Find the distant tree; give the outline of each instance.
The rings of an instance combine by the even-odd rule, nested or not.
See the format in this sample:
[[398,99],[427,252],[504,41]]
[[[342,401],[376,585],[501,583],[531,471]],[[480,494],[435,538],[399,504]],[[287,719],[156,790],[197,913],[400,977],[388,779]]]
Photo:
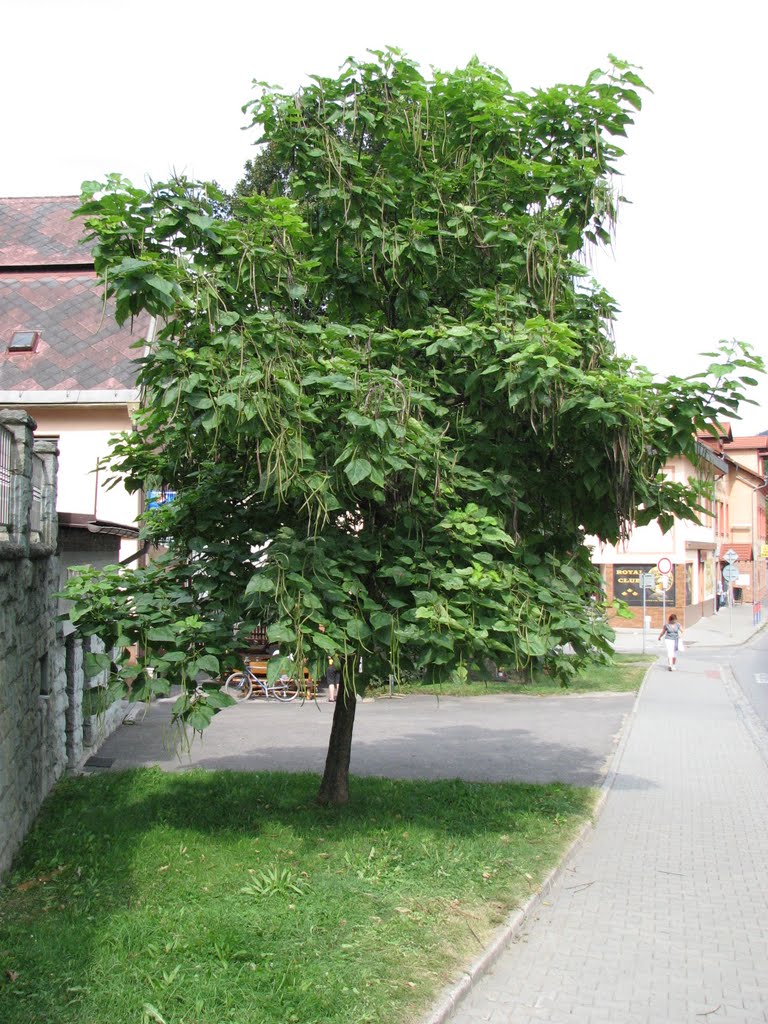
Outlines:
[[236,186],[234,192],[235,197],[254,195],[272,197],[289,195],[290,168],[285,163],[277,159],[273,147],[269,145],[264,145],[253,159],[246,161],[243,178]]
[[474,60],[464,69],[427,78],[397,50],[386,50],[289,95],[267,89],[249,106],[266,148],[250,165],[227,217],[215,215],[223,198],[214,187],[178,179],[143,191],[118,178],[87,184],[80,211],[96,244],[94,258],[121,320],[148,310],[162,325],[140,371],[145,400],[132,431],[115,444],[113,464],[134,488],[161,486],[177,491],[176,501],[144,521],[146,536],[167,541],[169,553],[143,571],[83,575],[71,587],[79,627],[119,644],[139,643],[140,665],[120,667],[138,698],[182,681],[178,720],[202,729],[227,698],[195,690],[195,672],[213,671],[258,623],[296,667],[308,659],[317,672],[327,656],[339,657],[345,678],[336,706],[320,802],[346,801],[356,693],[369,677],[415,671],[434,681],[490,660],[520,670],[538,661],[566,682],[587,660],[607,656],[611,634],[594,600],[601,582],[582,540],[587,532],[614,541],[633,523],[694,514],[696,493],[662,478],[664,462],[680,452],[695,460],[694,428],[734,410],[757,365],[746,346],[735,346],[706,374],[661,382],[615,353],[609,330],[615,303],[590,277],[583,259],[586,248],[608,242],[616,212],[611,182],[643,83],[629,66],[613,58],[609,71],[592,71],[585,84],[516,93],[501,73]]

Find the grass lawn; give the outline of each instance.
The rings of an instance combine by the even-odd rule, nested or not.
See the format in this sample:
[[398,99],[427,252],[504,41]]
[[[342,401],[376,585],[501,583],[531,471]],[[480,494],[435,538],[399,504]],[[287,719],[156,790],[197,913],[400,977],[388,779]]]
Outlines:
[[0,1022],[11,1024],[391,1024],[418,1019],[459,966],[479,953],[491,931],[536,888],[593,807],[594,791],[566,786],[354,779],[353,802],[344,809],[316,807],[316,776],[192,771],[178,775],[143,769],[63,780],[49,797],[0,895]]
[[[653,655],[628,654],[616,654],[612,664],[603,666],[593,666],[583,672],[566,688],[548,676],[538,672],[530,681],[522,682],[515,678],[505,681],[489,679],[431,685],[420,683],[410,683],[397,686],[396,693],[435,693],[447,696],[471,696],[485,694],[561,695],[571,693],[608,692],[625,692],[637,690],[649,666],[658,659]],[[371,689],[370,694],[375,696],[377,691]]]

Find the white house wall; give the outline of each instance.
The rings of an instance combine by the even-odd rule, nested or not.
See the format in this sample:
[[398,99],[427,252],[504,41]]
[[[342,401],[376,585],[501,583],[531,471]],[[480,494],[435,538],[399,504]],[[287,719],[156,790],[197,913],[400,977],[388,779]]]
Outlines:
[[[95,408],[91,406],[61,407],[45,405],[25,409],[37,422],[36,436],[54,436],[58,438],[59,458],[59,475],[57,512],[92,514],[96,518],[126,525],[135,524],[140,508],[139,494],[129,494],[121,483],[109,488],[110,473],[103,468],[96,472],[97,464],[108,456],[110,449],[109,440],[119,432],[129,430],[131,426],[129,411],[125,406]],[[137,551],[137,542],[132,540],[122,540],[119,557],[124,558]]]

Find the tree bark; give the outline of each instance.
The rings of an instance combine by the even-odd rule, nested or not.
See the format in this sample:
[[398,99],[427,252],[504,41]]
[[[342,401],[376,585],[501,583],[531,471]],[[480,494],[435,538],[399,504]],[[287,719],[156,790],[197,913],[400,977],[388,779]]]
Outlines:
[[356,707],[356,695],[352,684],[342,680],[338,690],[324,773],[317,798],[318,803],[322,805],[337,805],[347,803],[350,795],[348,786],[352,736]]

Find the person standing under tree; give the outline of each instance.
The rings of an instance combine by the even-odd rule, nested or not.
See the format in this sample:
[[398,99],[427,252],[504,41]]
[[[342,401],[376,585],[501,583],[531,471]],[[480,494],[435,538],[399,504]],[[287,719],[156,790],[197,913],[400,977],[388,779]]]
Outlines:
[[683,631],[678,621],[675,613],[671,613],[667,622],[663,626],[658,638],[660,641],[663,637],[666,646],[668,666],[670,671],[676,671],[676,659]]
[[339,668],[336,663],[334,658],[329,657],[325,675],[328,691],[328,702],[335,702],[337,696],[338,688],[340,684],[341,673]]

